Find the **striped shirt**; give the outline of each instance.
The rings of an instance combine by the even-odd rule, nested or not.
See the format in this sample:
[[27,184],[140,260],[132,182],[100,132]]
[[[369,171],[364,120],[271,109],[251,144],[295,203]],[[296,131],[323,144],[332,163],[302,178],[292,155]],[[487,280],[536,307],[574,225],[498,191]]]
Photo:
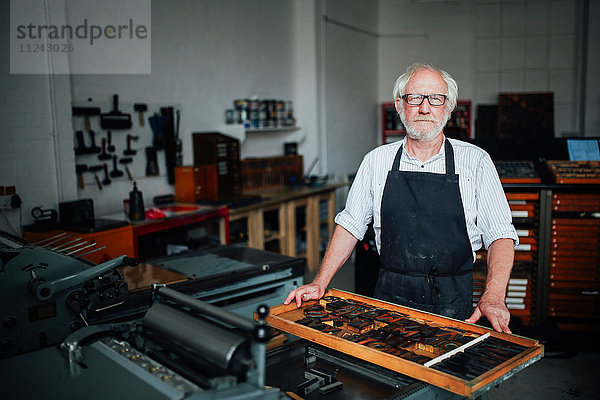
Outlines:
[[[487,248],[494,241],[501,238],[510,238],[518,245],[518,238],[512,222],[511,212],[495,167],[488,153],[474,145],[454,139],[447,139],[452,144],[455,156],[455,170],[459,177],[459,184],[468,235],[471,243],[474,259],[476,251],[483,245]],[[382,145],[372,150],[364,157],[348,194],[345,209],[336,215],[335,222],[344,228],[359,240],[363,238],[369,223],[373,221],[377,249],[381,254],[381,202],[388,172],[392,166],[394,158],[399,148],[406,141],[404,139],[393,143]],[[410,156],[404,147],[399,170],[445,174],[445,146],[442,145],[439,153],[425,162]]]

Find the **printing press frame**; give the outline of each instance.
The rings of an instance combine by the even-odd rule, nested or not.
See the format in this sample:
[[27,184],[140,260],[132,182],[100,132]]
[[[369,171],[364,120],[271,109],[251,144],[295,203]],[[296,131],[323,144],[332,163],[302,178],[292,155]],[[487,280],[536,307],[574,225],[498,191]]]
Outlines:
[[[379,366],[303,339],[290,341],[284,345],[267,350],[267,367],[266,382],[268,386],[277,387],[284,392],[294,392],[308,400],[324,398],[330,400],[368,400],[373,399],[404,400],[457,400],[465,398],[440,388]],[[332,385],[325,382],[322,386],[305,389],[305,392],[300,394],[300,388],[314,370],[319,370],[333,376],[333,381],[339,383],[339,387],[327,390]],[[487,398],[487,392],[477,399],[483,400]],[[286,374],[278,373],[285,369]]]
[[[251,248],[234,245],[228,245],[146,260],[144,263],[180,274],[182,279],[172,282],[165,282],[168,287],[190,296],[224,308],[237,314],[252,318],[252,314],[259,303],[269,306],[277,305],[292,290],[303,283],[306,260]],[[99,324],[131,320],[141,318],[147,310],[152,301],[152,292],[149,288],[130,291],[128,299],[125,303],[104,311],[90,314],[89,318],[90,324]],[[127,274],[124,269],[125,278]]]
[[73,331],[88,325],[88,314],[109,309],[125,302],[129,293],[120,272],[115,268],[124,265],[136,265],[137,261],[124,255],[97,265],[71,255],[77,251],[64,246],[72,245],[73,240],[60,246],[50,246],[54,242],[49,242],[44,246],[35,246],[0,231],[0,322],[0,359],[58,343]]

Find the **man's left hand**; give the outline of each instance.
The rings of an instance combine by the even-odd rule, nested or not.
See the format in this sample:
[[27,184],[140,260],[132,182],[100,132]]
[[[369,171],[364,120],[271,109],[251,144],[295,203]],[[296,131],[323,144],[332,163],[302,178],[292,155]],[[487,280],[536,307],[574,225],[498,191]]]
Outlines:
[[480,300],[476,308],[470,318],[464,321],[471,323],[476,323],[482,316],[486,317],[496,331],[511,334],[512,333],[509,327],[510,313],[507,308],[503,299],[496,299],[490,296],[484,294]]

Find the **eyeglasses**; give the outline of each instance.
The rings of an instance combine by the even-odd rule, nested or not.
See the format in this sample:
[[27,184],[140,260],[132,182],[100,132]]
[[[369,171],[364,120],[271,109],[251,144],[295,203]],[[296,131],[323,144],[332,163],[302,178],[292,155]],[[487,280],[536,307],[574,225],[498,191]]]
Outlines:
[[423,102],[426,97],[431,106],[438,107],[444,105],[448,96],[441,94],[432,94],[428,95],[418,94],[406,94],[400,97],[406,101],[407,104],[414,106],[420,106]]

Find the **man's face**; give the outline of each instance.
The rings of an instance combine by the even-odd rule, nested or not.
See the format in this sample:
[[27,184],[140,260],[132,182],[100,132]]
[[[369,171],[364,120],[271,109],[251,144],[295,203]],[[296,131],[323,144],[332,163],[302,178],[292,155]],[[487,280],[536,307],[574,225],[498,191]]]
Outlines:
[[[401,97],[396,100],[396,108],[407,131],[407,135],[412,139],[426,141],[432,140],[440,134],[448,119],[449,115],[447,108],[447,103],[441,106],[435,107],[430,105],[428,99],[424,99],[421,105],[415,106],[407,104]],[[447,94],[447,85],[439,74],[433,71],[423,70],[414,74],[407,83],[404,90],[404,94],[421,94],[425,95],[434,94]]]

